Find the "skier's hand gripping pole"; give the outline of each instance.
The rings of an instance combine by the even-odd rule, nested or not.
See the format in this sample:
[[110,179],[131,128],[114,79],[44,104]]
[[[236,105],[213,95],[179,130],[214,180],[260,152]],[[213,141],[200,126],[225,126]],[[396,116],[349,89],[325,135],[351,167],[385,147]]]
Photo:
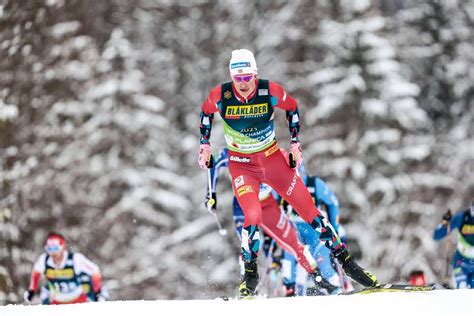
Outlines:
[[212,184],[211,169],[213,168],[214,164],[213,156],[211,155],[207,170],[208,174],[208,187],[209,199],[207,202],[207,208],[208,212],[212,214],[217,225],[219,230],[219,234],[222,236],[226,236],[227,235],[227,231],[223,228],[217,216],[216,209],[215,204],[216,206],[216,197],[215,193],[213,196]]
[[301,146],[299,142],[293,142],[290,144],[289,155],[289,162],[290,168],[295,169],[293,168],[298,168],[302,165],[303,161],[302,151]]

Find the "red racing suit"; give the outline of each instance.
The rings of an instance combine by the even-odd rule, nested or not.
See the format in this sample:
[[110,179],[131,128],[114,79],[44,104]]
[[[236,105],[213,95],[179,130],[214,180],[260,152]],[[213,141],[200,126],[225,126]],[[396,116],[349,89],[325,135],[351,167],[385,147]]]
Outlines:
[[213,89],[201,108],[201,144],[208,143],[210,138],[213,116],[215,112],[219,112],[223,120],[224,134],[229,152],[229,169],[231,176],[234,193],[244,213],[245,219],[242,235],[242,257],[247,261],[257,259],[260,240],[257,227],[262,224],[262,209],[258,196],[260,183],[264,182],[269,185],[296,210],[300,217],[311,225],[320,235],[320,239],[334,252],[340,249],[343,245],[339,237],[327,220],[315,206],[311,196],[303,182],[289,166],[280,150],[276,141],[274,127],[274,109],[279,108],[285,110],[289,125],[292,143],[299,141],[299,115],[296,101],[278,84],[267,80],[259,79],[254,92],[246,99],[240,95],[231,82],[225,83]]

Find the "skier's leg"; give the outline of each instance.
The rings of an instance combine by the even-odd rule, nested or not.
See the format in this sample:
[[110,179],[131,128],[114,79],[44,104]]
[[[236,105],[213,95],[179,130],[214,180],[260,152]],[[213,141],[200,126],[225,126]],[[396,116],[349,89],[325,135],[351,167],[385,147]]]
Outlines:
[[306,249],[299,241],[294,227],[286,215],[282,212],[273,196],[270,196],[263,201],[261,201],[262,209],[262,224],[261,226],[265,233],[272,237],[283,249],[289,252],[296,257],[298,261],[309,273],[313,272],[317,265],[314,259]]
[[283,155],[279,150],[267,157],[265,168],[265,177],[264,181],[277,191],[280,196],[288,202],[293,207],[303,220],[310,224],[319,236],[320,240],[324,242],[341,264],[346,274],[356,281],[365,286],[378,286],[379,284],[375,276],[369,272],[361,268],[350,255],[332,226],[328,221],[315,206],[310,194],[305,186],[294,170],[289,167]]
[[339,292],[342,290],[342,285],[341,280],[336,270],[334,269],[330,251],[325,247],[320,247],[315,257],[317,261],[322,277],[335,287],[337,287],[336,291]]
[[465,261],[465,258],[457,251],[456,251],[453,258],[453,277],[455,284],[455,288],[458,289],[463,289],[468,288],[468,271],[463,266],[463,258]]
[[298,264],[296,266],[295,288],[295,295],[298,296],[303,296],[307,295],[307,286],[308,274],[306,270]]
[[258,195],[260,182],[256,179],[250,176],[242,174],[234,176],[231,168],[232,183],[235,196],[244,213],[245,220],[242,228],[241,255],[244,262],[244,275],[239,287],[240,296],[243,298],[255,295],[256,288],[258,284],[258,278],[257,264],[258,252],[260,245],[260,236],[258,227],[261,223],[261,214],[262,212]]
[[301,241],[305,244],[309,246],[310,252],[313,258],[315,258],[322,277],[327,281],[333,285],[337,287],[341,287],[341,283],[337,274],[332,265],[332,261],[331,254],[329,250],[319,239],[317,235],[310,225],[304,222],[296,222],[297,228],[299,233]]
[[295,171],[289,167],[282,153],[278,151],[267,158],[268,166],[265,173],[265,181],[273,188],[277,191],[280,196],[288,202],[303,220],[311,225],[316,231],[326,246],[334,252],[339,250],[343,245],[339,237],[333,228],[327,220],[315,206],[308,190]]
[[244,224],[244,214],[242,209],[238,203],[237,199],[234,196],[233,203],[233,217],[235,229],[236,233],[239,238],[239,240],[241,240],[242,228]]

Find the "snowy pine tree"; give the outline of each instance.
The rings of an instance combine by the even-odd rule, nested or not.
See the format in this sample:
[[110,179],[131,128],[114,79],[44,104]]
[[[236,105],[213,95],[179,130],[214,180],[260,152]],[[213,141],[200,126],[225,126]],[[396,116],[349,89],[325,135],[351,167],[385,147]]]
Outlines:
[[[435,128],[440,132],[458,123],[474,106],[473,102],[474,90],[474,73],[471,66],[474,62],[474,58],[472,52],[474,48],[474,36],[472,30],[474,23],[474,4],[470,1],[455,0],[457,1],[440,0],[427,2],[423,1],[412,0],[407,2],[406,8],[399,13],[394,21],[400,31],[397,36],[403,61],[412,66],[414,80],[420,82],[419,104],[435,122]],[[431,78],[425,81],[424,78]]]
[[[406,247],[416,252],[421,246],[419,240],[425,238],[407,233],[410,227],[417,228],[420,210],[411,205],[413,198],[410,192],[415,184],[415,177],[411,174],[429,158],[434,138],[427,134],[430,122],[425,112],[418,104],[419,87],[409,80],[406,67],[400,64],[397,49],[387,38],[389,31],[386,19],[377,14],[367,1],[367,6],[346,6],[341,21],[323,20],[318,38],[319,53],[325,56],[320,65],[320,69],[308,75],[306,84],[311,86],[317,105],[305,113],[306,125],[313,126],[312,133],[306,132],[304,139],[307,145],[304,151],[309,172],[315,173],[330,181],[341,200],[343,218],[351,220],[348,229],[349,236],[360,240],[364,255],[363,259],[382,279],[402,277],[410,272],[400,268],[407,265],[396,254],[400,247]],[[397,249],[393,254],[390,249]]]

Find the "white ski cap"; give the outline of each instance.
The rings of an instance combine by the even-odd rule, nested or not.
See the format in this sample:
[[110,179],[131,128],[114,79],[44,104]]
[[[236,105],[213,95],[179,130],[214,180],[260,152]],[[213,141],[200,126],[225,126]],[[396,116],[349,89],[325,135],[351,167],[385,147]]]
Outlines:
[[230,75],[232,76],[240,74],[257,74],[257,66],[256,61],[254,55],[250,50],[244,49],[241,49],[232,51],[232,56],[229,65]]

